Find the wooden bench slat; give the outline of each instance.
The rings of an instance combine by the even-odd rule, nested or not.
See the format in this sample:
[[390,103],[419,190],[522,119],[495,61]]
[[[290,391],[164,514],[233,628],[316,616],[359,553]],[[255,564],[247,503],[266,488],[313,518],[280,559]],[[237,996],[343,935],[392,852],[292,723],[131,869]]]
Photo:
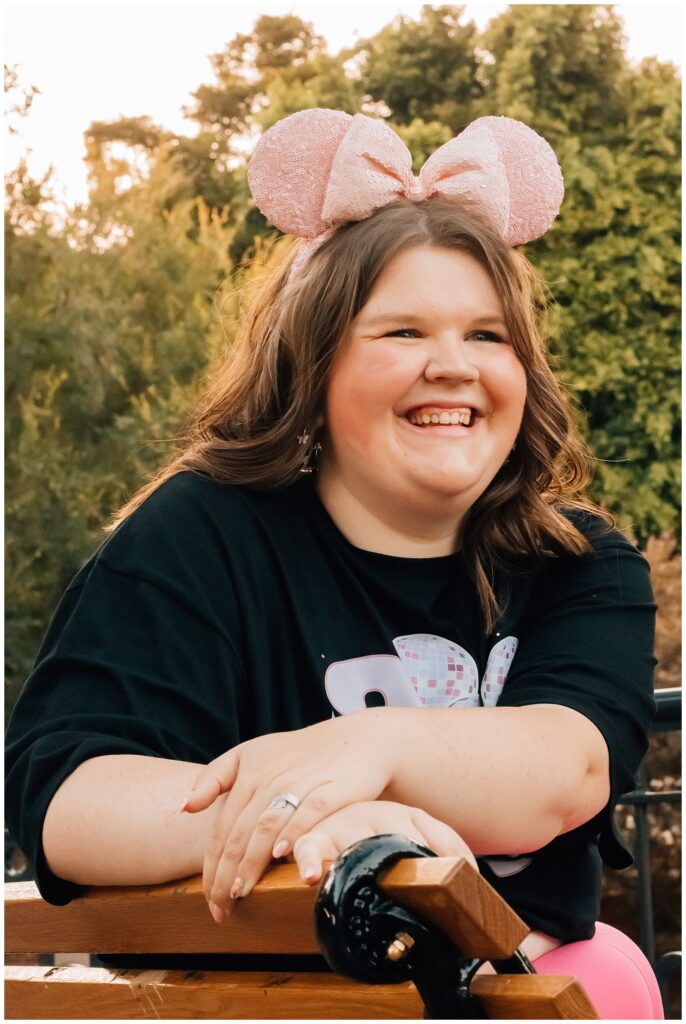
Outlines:
[[6,969],[5,1014],[7,1019],[359,1019],[422,1019],[424,1005],[413,984],[369,986],[333,974],[293,973],[146,971],[117,971],[104,968],[65,967],[53,968],[14,967]]
[[[156,886],[106,887],[89,890],[66,906],[55,907],[44,902],[33,883],[7,883],[6,888],[6,949],[8,953],[52,953],[80,951],[102,953],[279,953],[310,954],[319,952],[313,925],[313,909],[317,890],[302,884],[294,864],[273,865],[246,900],[240,901],[228,921],[220,926],[212,922],[203,893],[201,876]],[[462,858],[423,858],[402,860],[379,877],[379,886],[390,896],[444,930],[463,953],[488,959],[508,957],[530,930],[483,878]]]
[[247,899],[240,902],[228,922],[218,926],[211,918],[203,892],[201,876],[197,876],[165,885],[126,887],[105,887],[86,890],[83,895],[64,906],[53,906],[43,901],[33,883],[7,883],[6,888],[6,950],[11,953],[72,952],[76,950],[94,953],[319,953],[313,926],[313,909],[316,890],[301,883],[294,865],[275,865]]
[[541,975],[485,975],[475,976],[470,989],[484,1004],[489,1018],[506,1020],[511,1019],[553,1020],[564,1019],[580,1020],[587,1019],[599,1019],[585,991],[579,982],[571,976]]

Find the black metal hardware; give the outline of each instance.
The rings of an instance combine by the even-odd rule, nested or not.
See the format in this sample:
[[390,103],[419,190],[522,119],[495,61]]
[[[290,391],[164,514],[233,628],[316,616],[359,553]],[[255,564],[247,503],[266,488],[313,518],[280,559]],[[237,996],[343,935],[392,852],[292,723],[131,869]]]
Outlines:
[[[483,961],[463,955],[437,926],[428,924],[394,902],[379,889],[377,882],[379,873],[401,858],[435,856],[430,850],[397,834],[366,838],[348,848],[331,866],[322,883],[315,908],[315,926],[321,950],[332,969],[342,974],[373,984],[413,980],[424,1002],[426,1019],[485,1019],[483,1010],[470,991],[471,980]],[[499,972],[536,973],[527,958],[518,951],[514,957],[493,965]]]
[[671,980],[675,977],[681,977],[682,971],[682,955],[680,951],[675,951],[666,953],[659,957],[654,966],[655,972],[660,990],[665,1011],[666,1018],[669,1012],[671,991]]
[[681,730],[682,691],[680,687],[671,687],[654,691],[654,696],[657,706],[656,714],[651,727],[651,731],[658,732]]
[[510,958],[490,962],[497,973],[512,974],[537,974],[536,970],[526,954],[519,947]]
[[[669,952],[656,959],[654,922],[650,862],[650,831],[647,812],[649,806],[661,803],[680,804],[682,795],[681,791],[650,790],[645,766],[641,765],[637,774],[638,788],[622,795],[619,804],[633,806],[636,831],[634,857],[637,870],[639,920],[639,945],[655,971],[665,1008],[669,1005],[669,978],[681,971],[681,952]],[[656,690],[653,695],[658,709],[651,725],[651,733],[681,730],[682,689],[674,687]]]

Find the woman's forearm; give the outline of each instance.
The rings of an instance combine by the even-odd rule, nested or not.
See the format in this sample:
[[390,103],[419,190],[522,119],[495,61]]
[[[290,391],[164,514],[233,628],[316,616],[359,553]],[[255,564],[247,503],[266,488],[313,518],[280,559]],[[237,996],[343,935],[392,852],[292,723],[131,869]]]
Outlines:
[[582,715],[565,707],[539,705],[519,708],[430,709],[387,708],[387,735],[393,735],[396,753],[393,782],[383,798],[420,807],[456,830],[476,854],[518,854],[539,849],[558,835],[584,823],[600,811],[609,799],[608,751],[600,732]]
[[191,815],[180,814],[180,806],[202,766],[194,763],[145,756],[124,754],[99,756],[83,762],[62,784],[51,801],[44,821],[43,843],[48,865],[58,877],[84,885],[128,885],[161,883],[201,872],[215,814],[220,810],[225,798],[221,798],[205,811]]
[[[538,849],[559,834],[580,825],[602,809],[609,796],[608,754],[603,738],[590,721],[568,708],[540,705],[535,707],[459,709],[397,708],[374,709],[386,745],[392,750],[393,780],[380,798],[422,808],[457,831],[476,854],[521,853]],[[49,866],[60,878],[86,885],[156,884],[201,872],[215,817],[227,798],[222,795],[203,811],[182,815],[180,806],[202,768],[201,764],[137,755],[105,755],[83,762],[61,785],[48,808],[43,829],[43,844]]]

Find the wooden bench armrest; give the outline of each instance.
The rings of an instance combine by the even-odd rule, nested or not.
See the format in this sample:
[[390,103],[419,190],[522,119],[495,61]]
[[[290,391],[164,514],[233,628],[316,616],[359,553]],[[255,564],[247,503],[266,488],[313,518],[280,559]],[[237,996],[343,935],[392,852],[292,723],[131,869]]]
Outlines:
[[[307,887],[300,879],[295,864],[273,865],[247,899],[240,901],[227,923],[215,925],[207,908],[200,876],[156,886],[92,888],[66,906],[56,907],[43,901],[33,883],[6,883],[6,949],[8,953],[98,952],[103,953],[319,953],[312,914],[318,887]],[[379,885],[388,895],[442,929],[465,954],[492,960],[510,956],[530,930],[482,877],[463,858],[410,858],[398,862],[379,877]]]

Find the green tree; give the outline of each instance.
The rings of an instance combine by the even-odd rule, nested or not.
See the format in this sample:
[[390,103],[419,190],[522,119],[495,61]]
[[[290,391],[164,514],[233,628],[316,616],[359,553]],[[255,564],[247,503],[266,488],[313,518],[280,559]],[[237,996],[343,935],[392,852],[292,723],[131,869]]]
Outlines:
[[339,59],[327,55],[324,41],[309,24],[295,16],[275,17],[266,15],[259,17],[250,33],[236,35],[211,61],[217,82],[200,86],[193,94],[194,104],[184,109],[185,116],[199,123],[199,135],[187,137],[162,130],[147,117],[124,118],[111,122],[92,122],[85,135],[91,185],[95,199],[106,198],[112,180],[139,179],[159,153],[180,173],[179,188],[166,199],[167,207],[197,196],[213,211],[230,205],[233,232],[228,251],[235,264],[252,251],[254,240],[271,233],[266,222],[250,201],[245,164],[246,141],[251,133],[262,132],[279,119],[303,108],[321,106],[356,112],[361,104],[360,81],[346,72]]
[[[60,234],[53,232],[43,206],[50,196],[45,182],[33,182],[23,166],[8,177],[6,225],[6,300],[7,402],[6,519],[7,671],[10,702],[16,695],[58,597],[82,561],[97,544],[103,522],[170,451],[205,370],[226,342],[218,305],[219,288],[232,270],[226,247],[231,234],[226,222],[196,198],[166,209],[166,199],[180,184],[170,165],[158,160],[145,182],[117,196],[114,178],[107,203],[103,193],[86,208],[75,208]],[[194,214],[199,226],[196,238],[188,237]]]
[[186,116],[197,121],[203,129],[211,130],[219,137],[227,138],[247,132],[254,123],[254,117],[267,103],[267,89],[277,79],[288,85],[305,82],[315,74],[309,65],[327,52],[324,39],[315,33],[313,27],[295,15],[279,16],[262,15],[258,17],[250,33],[236,35],[221,51],[210,58],[216,81],[215,85],[202,85],[192,94],[196,104],[183,110]]
[[346,74],[338,59],[324,54],[319,54],[306,63],[299,66],[297,76],[292,75],[287,78],[280,75],[274,75],[265,88],[265,105],[255,116],[254,120],[261,132],[265,131],[280,119],[300,110],[320,107],[344,111],[355,115],[361,108],[361,89],[358,81]]
[[101,193],[106,202],[113,178],[119,191],[118,178],[143,180],[151,165],[158,157],[169,162],[173,171],[178,171],[178,188],[165,199],[167,208],[191,198],[201,198],[206,206],[217,211],[228,204],[235,206],[245,199],[242,184],[242,160],[238,167],[231,165],[231,156],[224,141],[218,140],[213,132],[206,130],[193,137],[178,135],[160,128],[147,117],[121,118],[112,122],[93,122],[85,132],[86,154],[89,182],[96,203]]
[[622,20],[611,4],[511,5],[488,24],[478,44],[490,56],[491,63],[483,62],[485,94],[480,112],[486,114],[506,114],[532,126],[555,146],[569,133],[584,141],[621,142],[626,113],[625,85],[628,72]]
[[473,21],[463,25],[464,7],[453,5],[432,6],[423,4],[419,21],[400,15],[373,37],[361,41],[353,50],[368,101],[385,104],[390,109],[389,120],[394,124],[407,124],[416,119],[441,122],[454,133],[473,119],[474,104],[483,93],[477,75],[480,59],[476,52],[477,29]]
[[581,425],[599,460],[593,492],[642,542],[665,529],[678,529],[680,502],[680,300],[681,291],[680,208],[680,80],[672,66],[649,60],[630,73],[625,84],[626,97],[624,139],[621,145],[585,144],[572,134],[555,147],[564,173],[566,193],[561,213],[553,229],[541,240],[528,247],[533,261],[543,270],[556,301],[551,318],[551,345],[562,375],[580,406]]

